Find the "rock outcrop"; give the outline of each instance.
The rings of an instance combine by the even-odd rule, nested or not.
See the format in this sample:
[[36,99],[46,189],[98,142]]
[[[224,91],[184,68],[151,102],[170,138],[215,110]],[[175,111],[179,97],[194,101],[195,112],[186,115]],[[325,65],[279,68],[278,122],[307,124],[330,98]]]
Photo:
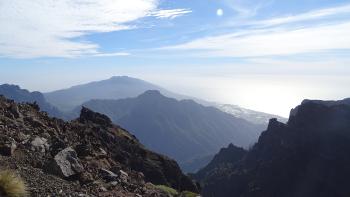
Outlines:
[[292,111],[288,123],[284,124],[279,122],[275,119],[270,120],[267,130],[262,133],[259,140],[245,156],[241,160],[231,162],[230,166],[226,165],[226,168],[220,168],[207,176],[202,191],[204,196],[227,197],[235,196],[246,197],[277,197],[281,196],[286,197],[327,197],[331,196],[338,197],[347,197],[350,193],[349,183],[350,171],[350,105],[344,102],[334,102],[312,101],[308,100],[303,102],[302,104]]
[[164,156],[145,149],[134,136],[122,128],[113,124],[106,116],[93,112],[87,108],[83,109],[79,118],[70,122],[48,117],[46,113],[40,112],[37,105],[27,104],[19,104],[0,96],[0,168],[12,169],[18,171],[28,184],[32,196],[141,196],[166,196],[163,192],[151,185],[166,185],[180,191],[188,190],[189,191],[198,192],[197,187],[191,179],[183,174],[175,161]]
[[241,160],[247,153],[248,152],[244,149],[239,147],[237,147],[231,143],[227,148],[223,148],[218,152],[220,153],[216,154],[209,164],[200,170],[195,174],[192,176],[197,180],[199,180],[202,184],[206,184],[211,181],[212,180],[210,180],[213,174],[217,174],[220,170],[224,172],[227,168],[229,169],[235,164]]

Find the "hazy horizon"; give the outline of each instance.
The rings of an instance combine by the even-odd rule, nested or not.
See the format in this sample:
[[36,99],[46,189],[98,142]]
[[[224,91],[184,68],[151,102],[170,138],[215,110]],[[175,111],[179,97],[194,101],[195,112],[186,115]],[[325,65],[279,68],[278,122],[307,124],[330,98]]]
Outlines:
[[349,52],[350,48],[350,3],[345,0],[287,0],[282,2],[274,0],[221,0],[217,1],[203,0],[185,1],[132,0],[126,2],[109,0],[59,1],[47,1],[37,0],[28,2],[16,0],[1,2],[0,7],[0,26],[3,27],[0,33],[0,83],[9,83],[19,85],[23,88],[45,92],[69,87],[75,85],[122,75],[143,79],[177,93],[200,98],[205,100],[237,105],[247,108],[287,117],[291,108],[295,107],[304,99],[338,100],[349,97],[348,86],[350,82]]

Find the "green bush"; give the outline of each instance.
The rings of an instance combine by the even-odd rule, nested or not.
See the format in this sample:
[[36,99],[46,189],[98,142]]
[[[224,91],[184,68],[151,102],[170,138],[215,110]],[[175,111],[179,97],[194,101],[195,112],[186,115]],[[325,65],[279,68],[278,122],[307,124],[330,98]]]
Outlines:
[[180,197],[197,197],[201,195],[191,192],[187,191],[183,191],[180,195]]
[[157,185],[156,188],[168,194],[169,195],[173,196],[177,196],[178,194],[178,192],[174,189],[164,185]]
[[0,196],[9,197],[24,197],[29,195],[26,185],[22,179],[13,172],[7,170],[5,171],[0,172]]

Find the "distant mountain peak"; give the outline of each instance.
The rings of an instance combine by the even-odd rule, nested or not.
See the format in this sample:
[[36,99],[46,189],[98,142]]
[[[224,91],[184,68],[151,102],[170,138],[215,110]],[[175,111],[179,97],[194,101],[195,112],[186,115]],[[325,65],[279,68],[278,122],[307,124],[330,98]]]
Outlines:
[[20,86],[12,84],[6,84],[8,83],[0,85],[4,88],[12,88],[21,89]]
[[125,76],[113,76],[109,79],[122,79],[120,78],[128,79],[132,79],[130,78],[134,79],[136,79],[128,76],[123,75]]
[[65,116],[56,108],[48,103],[45,98],[43,94],[37,91],[31,92],[25,89],[23,89],[19,86],[18,85],[6,84],[2,84],[4,85],[0,85],[0,95],[2,95],[9,99],[11,99],[19,103],[31,103],[35,102],[39,105],[41,110],[45,111],[51,116],[63,118],[65,118]]
[[147,96],[160,96],[164,97],[164,94],[163,96],[159,90],[148,90],[146,91],[138,97]]
[[142,81],[142,80],[135,78],[127,76],[113,76],[110,78],[106,80],[123,80],[138,81]]
[[108,79],[107,79],[74,86],[67,89],[58,90],[53,92],[45,93],[45,97],[50,103],[59,108],[63,111],[71,111],[76,107],[81,105],[85,102],[95,99],[121,99],[133,97],[136,97],[148,90],[158,90],[167,95],[176,95],[158,86],[140,79],[134,78],[127,76],[114,76]]

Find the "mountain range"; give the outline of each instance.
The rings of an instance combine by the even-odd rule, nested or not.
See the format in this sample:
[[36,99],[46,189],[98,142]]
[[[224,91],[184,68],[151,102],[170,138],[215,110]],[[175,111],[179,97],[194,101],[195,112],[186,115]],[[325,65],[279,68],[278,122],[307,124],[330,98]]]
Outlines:
[[159,90],[164,94],[174,98],[183,97],[180,95],[178,95],[158,86],[142,80],[130,77],[124,76],[114,76],[109,79],[105,80],[97,81],[75,86],[69,88],[46,93],[44,95],[48,102],[60,109],[60,110],[68,112],[72,110],[76,107],[87,101],[95,99],[120,99],[124,98],[135,97],[143,93],[148,90]]
[[247,147],[256,141],[260,133],[264,129],[264,125],[256,125],[244,120],[223,112],[213,107],[207,107],[199,104],[191,100],[178,100],[164,96],[158,90],[149,90],[135,98],[131,98],[115,100],[92,100],[82,105],[97,112],[105,114],[111,118],[116,123],[129,130],[140,139],[141,142],[151,149],[170,156],[180,162],[184,162],[195,158],[212,154],[218,151],[221,147],[233,142],[241,146]]
[[265,129],[267,125],[266,120],[276,116],[246,109],[231,105],[221,105],[195,98],[174,93],[158,86],[142,80],[125,76],[117,76],[109,79],[80,85],[48,93],[30,92],[17,86],[4,84],[0,86],[0,93],[18,102],[36,102],[42,110],[48,112],[49,116],[70,120],[78,117],[82,104],[94,110],[108,115],[114,122],[128,129],[135,135],[149,148],[175,158],[186,172],[194,172],[205,166],[220,148],[232,142],[242,146],[247,147],[256,141],[261,131]]
[[63,111],[68,113],[76,107],[81,105],[85,102],[96,99],[112,99],[114,100],[126,98],[136,97],[148,90],[159,90],[163,95],[180,100],[193,100],[198,103],[207,106],[213,106],[223,111],[231,114],[237,117],[245,119],[255,124],[263,124],[267,125],[269,119],[274,117],[284,122],[287,120],[279,116],[251,110],[240,107],[236,105],[220,104],[193,97],[171,92],[159,86],[140,79],[124,76],[114,76],[109,79],[87,83],[68,88],[46,93],[44,95],[47,101],[54,106]]
[[[17,101],[8,100],[0,95],[0,168],[9,168],[18,172],[27,182],[32,195],[52,195],[62,191],[64,195],[75,195],[103,193],[107,196],[167,196],[166,192],[172,187],[180,192],[201,192],[204,197],[229,197],[233,196],[248,197],[330,197],[347,197],[350,192],[348,185],[350,174],[350,98],[338,101],[305,100],[298,106],[292,109],[288,120],[273,118],[269,120],[267,130],[264,123],[270,115],[226,105],[220,110],[216,107],[203,105],[189,99],[180,100],[164,95],[160,90],[148,90],[135,97],[112,99],[90,99],[79,105],[67,116],[67,112],[62,112],[55,106],[46,101],[45,96],[39,92],[30,92],[17,86],[5,84],[0,86],[0,94]],[[177,160],[191,172],[203,166],[198,172],[190,175],[199,182],[200,187],[181,171],[177,162],[156,152],[163,153]],[[68,117],[72,121],[66,122],[55,117]],[[40,108],[46,112],[39,112]],[[255,124],[259,120],[261,124]]]
[[348,185],[350,173],[350,99],[338,101],[322,101],[306,100],[300,105],[292,110],[287,123],[278,122],[275,118],[270,120],[267,130],[262,133],[258,141],[249,151],[245,151],[233,145],[221,150],[208,165],[193,176],[201,183],[203,188],[202,193],[204,197],[229,197],[233,196],[250,197],[269,197],[273,196],[296,197],[327,197],[331,196],[346,197],[350,192]]
[[18,85],[2,84],[4,85],[0,85],[0,95],[4,95],[8,98],[20,103],[23,102],[27,102],[31,103],[35,102],[39,105],[40,109],[46,112],[52,117],[56,117],[66,119],[66,115],[63,113],[57,108],[52,105],[48,102],[46,100],[43,94],[37,91],[33,92],[29,92],[29,91],[25,89],[21,89]]

